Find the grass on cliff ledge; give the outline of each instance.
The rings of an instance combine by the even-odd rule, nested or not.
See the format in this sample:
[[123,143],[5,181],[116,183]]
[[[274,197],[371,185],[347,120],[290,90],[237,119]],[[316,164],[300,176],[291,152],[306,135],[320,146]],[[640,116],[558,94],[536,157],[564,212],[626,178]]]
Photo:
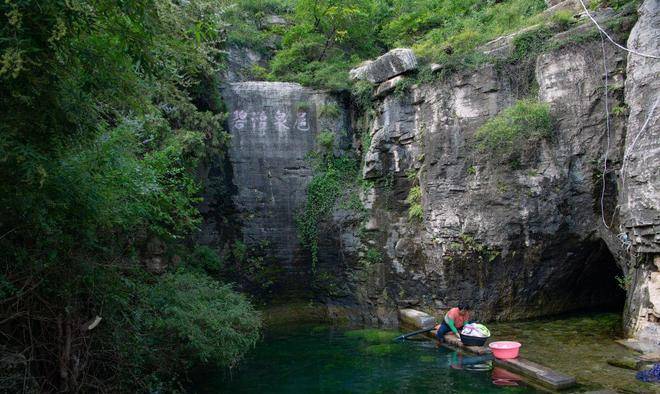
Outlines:
[[[372,59],[395,47],[411,47],[423,63],[440,63],[452,70],[472,67],[488,59],[476,48],[497,38],[531,26],[550,27],[553,32],[564,31],[577,22],[572,11],[561,11],[550,17],[541,13],[548,8],[544,0],[298,0],[286,3],[291,11],[287,16],[291,24],[282,29],[282,38],[267,73],[267,79],[293,81],[309,86],[339,90],[348,89],[351,85],[348,80],[348,70],[366,59]],[[617,9],[630,4],[637,5],[641,0],[595,0],[590,2],[590,9],[609,7]]]
[[551,137],[553,132],[553,124],[548,104],[528,99],[517,101],[514,105],[504,110],[499,114],[489,120],[477,130],[475,137],[478,149],[487,156],[511,163],[517,163],[525,149],[539,143],[542,139]]
[[421,60],[447,63],[457,56],[461,57],[478,46],[501,35],[509,33],[540,22],[533,18],[547,7],[544,0],[510,0],[501,2],[476,0],[358,0],[300,0],[295,2],[294,10],[290,17],[292,25],[282,37],[281,45],[271,63],[269,78],[299,82],[305,85],[335,89],[345,89],[349,87],[347,71],[365,59],[369,59],[396,47],[412,47]]

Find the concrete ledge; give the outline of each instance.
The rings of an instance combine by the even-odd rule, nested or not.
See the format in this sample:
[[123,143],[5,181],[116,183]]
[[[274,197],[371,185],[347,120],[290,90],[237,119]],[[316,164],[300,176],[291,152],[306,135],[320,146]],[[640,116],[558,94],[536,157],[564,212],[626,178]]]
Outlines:
[[410,326],[414,329],[420,329],[432,327],[436,324],[436,319],[432,316],[424,312],[412,309],[402,309],[398,311],[399,321]]
[[[552,370],[546,367],[520,357],[515,359],[507,360],[492,359],[495,364],[510,371],[518,373],[532,380],[532,383],[538,384],[553,389],[558,390],[572,387],[576,385],[576,379],[572,377]],[[402,324],[415,330],[430,327],[436,323],[437,319],[426,313],[412,309],[403,309],[399,311],[399,319]],[[468,352],[481,355],[491,353],[490,349],[486,347],[464,346],[458,338],[452,334],[446,334],[443,346],[454,349],[459,348]],[[432,334],[428,333],[428,337],[433,338]]]
[[509,370],[533,379],[544,386],[554,389],[564,389],[572,387],[577,384],[575,378],[552,370],[546,367],[521,357],[515,359],[503,360],[494,358],[493,360],[496,365],[501,366]]

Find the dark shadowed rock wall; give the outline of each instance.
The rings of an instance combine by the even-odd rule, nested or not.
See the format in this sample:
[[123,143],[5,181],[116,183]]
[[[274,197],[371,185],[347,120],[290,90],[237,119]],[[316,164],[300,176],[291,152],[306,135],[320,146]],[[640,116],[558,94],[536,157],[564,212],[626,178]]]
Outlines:
[[[272,82],[239,82],[229,84],[223,88],[222,93],[228,112],[228,129],[232,137],[229,154],[234,190],[232,198],[241,227],[240,239],[248,246],[263,245],[270,258],[275,259],[281,267],[292,291],[307,284],[305,278],[309,269],[309,254],[301,248],[297,236],[295,217],[306,201],[306,188],[312,176],[308,154],[317,147],[316,136],[323,131],[329,131],[339,134],[346,129],[347,121],[343,103],[333,96],[292,83]],[[325,112],[333,112],[334,116],[324,116]]]

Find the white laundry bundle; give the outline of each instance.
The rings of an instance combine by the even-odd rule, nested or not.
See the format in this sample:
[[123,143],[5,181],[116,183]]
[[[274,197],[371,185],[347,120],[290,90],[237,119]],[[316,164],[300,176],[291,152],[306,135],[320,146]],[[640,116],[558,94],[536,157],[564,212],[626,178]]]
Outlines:
[[465,335],[473,337],[486,338],[490,337],[490,332],[487,327],[481,324],[477,323],[471,323],[466,325],[462,328],[461,335]]

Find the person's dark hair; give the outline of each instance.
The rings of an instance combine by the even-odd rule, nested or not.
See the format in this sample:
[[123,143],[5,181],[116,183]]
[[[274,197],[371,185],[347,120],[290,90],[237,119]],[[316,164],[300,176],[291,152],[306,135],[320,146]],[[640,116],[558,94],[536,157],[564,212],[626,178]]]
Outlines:
[[472,310],[471,305],[467,303],[462,303],[461,305],[460,303],[458,307],[461,311],[466,310]]

